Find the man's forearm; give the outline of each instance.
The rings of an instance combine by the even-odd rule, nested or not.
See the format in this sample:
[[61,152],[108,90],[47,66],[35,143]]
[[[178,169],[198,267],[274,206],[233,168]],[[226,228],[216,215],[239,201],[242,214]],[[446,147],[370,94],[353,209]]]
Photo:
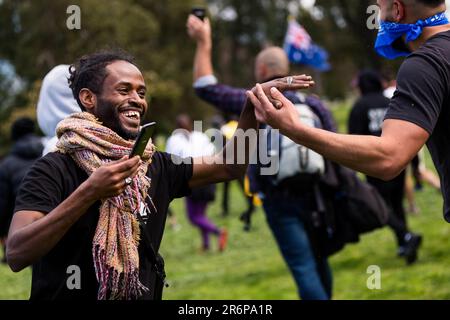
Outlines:
[[[229,142],[225,146],[221,156],[222,156],[225,163],[233,163],[227,165],[227,170],[232,177],[239,177],[245,174],[249,162],[256,149],[258,132],[257,131],[259,125],[255,117],[254,108],[249,99],[247,100],[239,121],[237,130]],[[231,155],[232,159],[229,159]]]
[[[247,102],[239,121],[238,128],[233,136],[230,140],[220,152],[213,156],[207,156],[194,158],[193,175],[188,185],[192,188],[201,187],[210,184],[228,181],[242,177],[245,173],[250,159],[253,154],[256,147],[257,139],[257,130],[258,124],[255,117],[253,105]],[[249,142],[246,141],[246,134],[254,137],[249,139]]]
[[[10,235],[8,242],[8,261],[11,267],[14,271],[18,271],[32,264],[47,253],[53,248],[73,225],[96,201],[83,185],[78,188],[65,200],[53,210],[43,217],[19,229]],[[16,213],[20,215],[20,212]]]
[[194,78],[194,82],[200,78],[206,76],[215,74],[214,73],[211,56],[212,49],[212,45],[211,41],[200,41],[197,43],[197,47],[194,60],[194,68],[193,72]]
[[333,132],[302,126],[299,128],[292,128],[288,130],[281,130],[281,133],[289,137],[294,141],[321,154],[326,158],[342,165],[371,176],[387,180],[392,179],[400,169],[402,165],[400,161],[396,163],[392,161],[393,157],[392,146],[386,144],[382,137],[349,135],[332,133]]

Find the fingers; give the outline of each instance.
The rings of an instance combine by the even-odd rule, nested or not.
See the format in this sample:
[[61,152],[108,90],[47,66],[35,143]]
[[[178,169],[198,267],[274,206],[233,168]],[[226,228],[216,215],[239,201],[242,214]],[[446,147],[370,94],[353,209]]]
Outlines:
[[273,99],[271,96],[268,96],[268,98],[270,102],[276,109],[281,109],[282,105],[283,105],[282,102],[281,102],[278,100]]
[[307,89],[314,86],[315,82],[313,81],[311,76],[305,75],[300,75],[296,76],[291,76],[283,78],[278,79],[274,81],[274,85],[271,84],[273,83],[267,83],[268,85],[277,87],[277,89],[282,90],[280,91]]
[[264,92],[264,91],[261,85],[257,83],[256,88],[256,96],[258,99],[262,107],[262,108],[266,109],[272,106],[271,102],[269,100]]
[[140,157],[138,156],[136,156],[130,159],[128,159],[128,156],[126,156],[124,157],[118,161],[112,164],[112,166],[115,166],[112,169],[117,172],[123,172],[131,169],[136,166],[139,166],[140,162]]
[[133,178],[137,175],[139,168],[139,166],[135,166],[126,171],[120,172],[117,176],[117,180],[118,178],[119,182],[125,182],[125,179],[128,178]]
[[251,91],[247,91],[246,94],[248,98],[251,102],[255,108],[259,108],[261,107],[261,103],[260,102],[253,92]]
[[271,97],[276,101],[278,101],[281,105],[285,105],[291,102],[277,89],[278,88],[272,87],[270,90]]
[[199,18],[192,14],[190,14],[188,18],[186,26],[190,29],[194,29],[197,30],[201,28],[204,24],[207,24],[209,27],[209,21],[206,17],[205,20],[206,21],[203,21]]
[[303,75],[299,75],[301,76],[294,76],[292,77],[293,81],[291,85],[293,88],[297,89],[308,88],[314,86],[315,84],[311,76]]

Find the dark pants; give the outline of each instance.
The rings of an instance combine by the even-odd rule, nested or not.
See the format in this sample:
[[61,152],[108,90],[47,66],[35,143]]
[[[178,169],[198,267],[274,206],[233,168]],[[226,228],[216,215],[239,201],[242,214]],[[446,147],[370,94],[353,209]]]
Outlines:
[[405,243],[404,237],[409,232],[406,219],[405,212],[403,205],[405,178],[405,170],[399,176],[388,182],[367,176],[367,181],[377,189],[387,204],[391,212],[388,222],[389,227],[394,231],[399,246],[401,246]]
[[328,264],[327,258],[316,259],[315,253],[311,243],[310,238],[307,232],[306,221],[301,217],[311,213],[314,205],[311,199],[303,199],[299,198],[289,199],[270,196],[264,199],[264,205],[267,221],[275,238],[279,248],[294,278],[301,298],[305,300],[327,300],[331,298],[332,286],[332,282],[331,271]]
[[[223,188],[222,209],[222,214],[224,217],[229,215],[229,195],[230,181],[223,183]],[[238,179],[237,182],[238,182],[245,197],[248,205],[247,209],[245,212],[250,216],[251,214],[254,210],[253,197],[250,197],[245,194],[244,185],[244,180],[242,179]]]

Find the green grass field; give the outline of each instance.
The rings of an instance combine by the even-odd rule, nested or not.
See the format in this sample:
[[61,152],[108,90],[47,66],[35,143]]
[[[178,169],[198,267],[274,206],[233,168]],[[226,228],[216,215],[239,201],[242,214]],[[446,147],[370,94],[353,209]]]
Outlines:
[[[253,227],[250,233],[244,232],[238,217],[245,207],[245,202],[236,183],[233,183],[230,203],[231,215],[226,218],[220,217],[220,207],[221,185],[215,203],[209,207],[208,214],[213,221],[229,230],[229,245],[226,251],[222,253],[217,252],[217,239],[212,239],[214,251],[206,254],[200,252],[200,233],[186,221],[183,199],[174,201],[172,207],[182,228],[176,231],[167,226],[161,249],[166,261],[166,269],[170,286],[165,292],[163,299],[298,299],[297,292],[292,278],[282,259],[272,236],[266,223],[263,211],[259,208],[253,217]],[[364,236],[358,244],[350,245],[330,259],[334,280],[334,299],[450,299],[450,274],[447,269],[450,264],[450,226],[442,218],[442,200],[440,194],[428,187],[415,195],[421,212],[419,216],[409,216],[411,229],[424,235],[424,242],[419,254],[419,260],[414,266],[406,266],[404,260],[396,257],[396,247],[393,233],[386,228]],[[0,265],[0,299],[28,299],[31,274],[30,269],[14,275],[6,266]],[[366,283],[368,278],[367,269],[371,264],[381,267],[381,290],[368,290]],[[343,131],[348,108],[342,107],[336,109],[335,115]]]

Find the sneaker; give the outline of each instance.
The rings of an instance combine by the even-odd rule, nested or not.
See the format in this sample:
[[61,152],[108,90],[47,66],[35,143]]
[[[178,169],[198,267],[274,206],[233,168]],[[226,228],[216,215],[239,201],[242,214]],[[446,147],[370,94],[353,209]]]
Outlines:
[[219,237],[219,251],[222,252],[224,251],[227,245],[228,237],[228,233],[226,229],[222,229],[220,232]]
[[410,265],[416,262],[417,258],[417,252],[422,242],[422,236],[420,235],[415,234],[411,233],[407,233],[405,236],[404,255],[405,258],[408,265]]

